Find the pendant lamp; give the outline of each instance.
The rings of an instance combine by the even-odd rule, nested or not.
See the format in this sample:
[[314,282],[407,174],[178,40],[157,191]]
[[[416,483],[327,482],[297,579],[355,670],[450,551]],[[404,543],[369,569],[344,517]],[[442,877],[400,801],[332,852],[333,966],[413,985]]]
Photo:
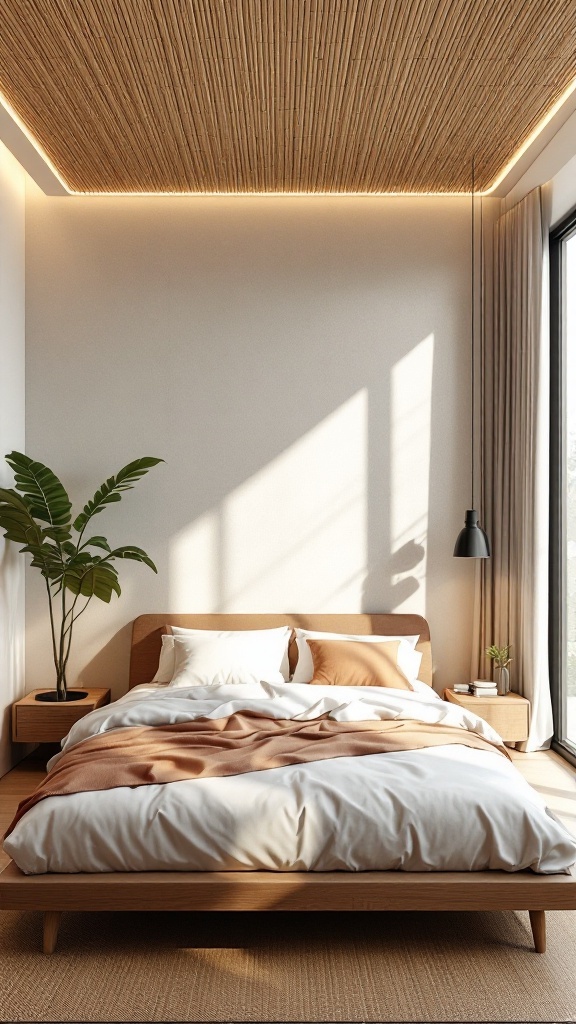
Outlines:
[[[471,227],[471,307],[472,311],[471,322],[471,471],[471,508],[466,511],[464,527],[459,534],[454,549],[454,556],[458,557],[481,558],[490,558],[490,547],[487,535],[478,522],[478,513],[474,506],[474,455],[475,451],[474,440],[475,410],[475,312],[474,307],[475,285],[475,240],[474,231],[475,219],[474,188],[475,182],[473,157],[472,164],[472,197],[471,206],[472,210]],[[482,225],[481,227],[481,262],[482,260]],[[481,307],[483,298],[481,288]],[[483,309],[480,313],[482,322]]]

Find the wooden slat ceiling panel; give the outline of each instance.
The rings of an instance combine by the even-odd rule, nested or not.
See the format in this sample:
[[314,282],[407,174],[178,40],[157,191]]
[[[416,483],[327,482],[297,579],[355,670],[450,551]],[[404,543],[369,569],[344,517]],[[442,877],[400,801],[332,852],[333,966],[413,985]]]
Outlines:
[[514,152],[524,142],[576,75],[576,0],[153,0],[0,0],[0,88],[73,190],[111,192],[469,192],[472,155],[476,157],[476,189],[488,189]]

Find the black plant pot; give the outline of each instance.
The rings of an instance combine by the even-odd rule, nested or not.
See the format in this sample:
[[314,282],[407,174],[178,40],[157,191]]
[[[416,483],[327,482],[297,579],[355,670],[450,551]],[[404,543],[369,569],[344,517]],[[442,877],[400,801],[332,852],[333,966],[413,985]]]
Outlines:
[[71,702],[81,700],[88,696],[88,692],[79,690],[68,690],[67,692],[65,701],[58,701],[58,696],[56,690],[39,693],[35,695],[35,700],[45,702],[54,702],[60,703]]

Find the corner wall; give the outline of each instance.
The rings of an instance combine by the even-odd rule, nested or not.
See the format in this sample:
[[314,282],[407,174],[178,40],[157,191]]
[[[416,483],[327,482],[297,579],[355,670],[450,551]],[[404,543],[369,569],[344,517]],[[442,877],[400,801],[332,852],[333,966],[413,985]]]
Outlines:
[[[12,487],[12,475],[2,456],[14,449],[23,450],[25,434],[25,385],[24,378],[25,356],[24,318],[25,306],[25,270],[24,249],[25,227],[25,172],[5,147],[0,142],[0,486]],[[5,774],[27,750],[21,746],[12,745],[10,735],[10,710],[12,702],[24,694],[24,640],[25,618],[24,595],[24,560],[14,546],[0,538],[0,775]]]
[[[27,453],[47,463],[63,480],[75,504],[85,502],[104,479],[137,456],[154,455],[167,460],[95,520],[93,530],[116,544],[138,543],[157,561],[159,575],[129,561],[119,565],[123,595],[106,606],[96,600],[78,624],[68,681],[111,687],[117,696],[126,688],[130,622],[140,613],[170,611],[411,611],[426,614],[431,626],[439,689],[469,675],[474,565],[451,556],[470,498],[470,216],[468,199],[283,197],[223,198],[50,198],[31,187],[27,209]],[[52,676],[44,592],[32,572],[27,585],[27,688],[49,684]]]

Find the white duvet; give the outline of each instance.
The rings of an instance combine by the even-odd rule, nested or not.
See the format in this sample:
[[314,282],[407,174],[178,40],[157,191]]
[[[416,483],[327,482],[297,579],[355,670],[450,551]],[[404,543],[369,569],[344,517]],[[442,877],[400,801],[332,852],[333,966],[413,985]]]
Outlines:
[[[278,871],[381,870],[427,871],[500,869],[511,871],[530,868],[538,872],[565,872],[576,859],[576,843],[514,766],[501,754],[456,744],[417,750],[330,759],[223,778],[209,778],[46,798],[25,813],[3,847],[25,873],[169,870],[274,870]],[[441,699],[423,683],[413,692],[371,687],[361,688],[255,683],[181,689],[159,686],[137,687],[119,701],[90,713],[73,727],[62,746],[65,750],[96,734],[132,726],[182,722],[202,717],[218,718],[249,709],[280,719],[312,719],[324,713],[339,721],[409,718],[422,722],[439,722],[500,739],[483,719]]]

